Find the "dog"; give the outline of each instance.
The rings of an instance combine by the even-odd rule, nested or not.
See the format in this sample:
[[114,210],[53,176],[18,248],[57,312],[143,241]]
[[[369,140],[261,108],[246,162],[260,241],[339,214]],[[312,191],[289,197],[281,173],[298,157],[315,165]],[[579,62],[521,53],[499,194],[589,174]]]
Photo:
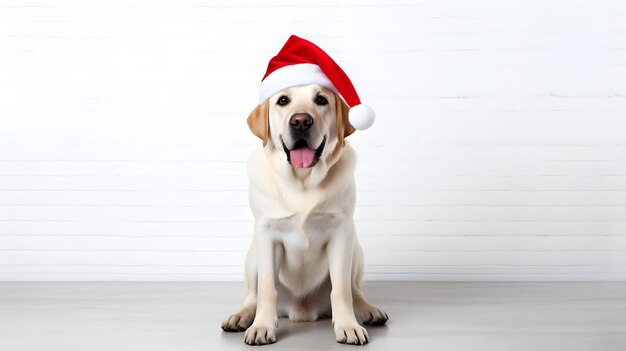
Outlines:
[[248,171],[250,179],[249,201],[254,217],[254,237],[245,261],[245,279],[247,294],[242,308],[225,319],[221,326],[224,331],[245,331],[245,344],[262,345],[276,342],[277,317],[288,317],[293,321],[313,321],[331,316],[337,342],[349,344],[362,345],[369,342],[368,332],[360,325],[383,325],[390,319],[385,311],[367,302],[360,287],[363,274],[363,251],[357,240],[353,216],[356,195],[354,173],[356,161],[355,152],[345,139],[355,131],[348,119],[349,106],[334,92],[315,83],[284,89],[260,104],[250,114],[247,120],[251,132],[262,140],[263,147],[253,152],[248,161]]

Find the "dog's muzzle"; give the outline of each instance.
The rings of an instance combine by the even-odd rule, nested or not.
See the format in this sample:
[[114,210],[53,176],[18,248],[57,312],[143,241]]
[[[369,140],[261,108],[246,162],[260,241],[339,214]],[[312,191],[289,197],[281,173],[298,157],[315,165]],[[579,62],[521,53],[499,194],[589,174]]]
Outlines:
[[287,147],[281,137],[282,145],[288,161],[293,167],[300,168],[309,168],[315,166],[321,156],[325,146],[326,141],[326,137],[325,135],[320,145],[315,149],[311,149],[305,139],[298,139],[291,149]]

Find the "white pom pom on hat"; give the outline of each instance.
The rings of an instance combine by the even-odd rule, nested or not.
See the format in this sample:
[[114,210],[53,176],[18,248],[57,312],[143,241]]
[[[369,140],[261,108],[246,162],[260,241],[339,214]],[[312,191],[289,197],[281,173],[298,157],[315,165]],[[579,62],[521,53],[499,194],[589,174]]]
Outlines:
[[350,124],[359,130],[368,129],[375,121],[375,111],[367,105],[361,103],[360,99],[352,83],[346,74],[332,58],[316,45],[292,34],[276,56],[271,59],[260,86],[260,101],[262,102],[282,90],[294,86],[313,84],[317,84],[332,90],[341,96],[351,109],[348,116]]
[[372,126],[375,120],[375,113],[373,109],[368,105],[360,104],[355,106],[351,107],[348,117],[349,117],[350,124],[359,130],[363,130],[367,129]]

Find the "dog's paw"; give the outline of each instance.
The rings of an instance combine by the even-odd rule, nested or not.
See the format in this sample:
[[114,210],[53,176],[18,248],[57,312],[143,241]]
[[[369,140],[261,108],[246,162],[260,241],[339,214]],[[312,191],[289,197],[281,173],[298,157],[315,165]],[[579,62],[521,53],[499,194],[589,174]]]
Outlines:
[[360,322],[365,325],[380,326],[385,325],[389,318],[387,314],[384,310],[368,304],[363,306],[355,306],[355,314]]
[[245,331],[252,323],[254,319],[255,315],[254,310],[242,310],[228,317],[222,322],[221,327],[224,331],[231,332],[238,332]]
[[249,345],[264,345],[274,343],[276,342],[276,326],[272,325],[258,325],[254,323],[246,330],[245,337],[245,343]]
[[336,335],[336,341],[340,343],[356,345],[364,345],[368,343],[369,339],[366,329],[362,327],[359,324],[355,323],[343,326],[336,324],[334,328]]

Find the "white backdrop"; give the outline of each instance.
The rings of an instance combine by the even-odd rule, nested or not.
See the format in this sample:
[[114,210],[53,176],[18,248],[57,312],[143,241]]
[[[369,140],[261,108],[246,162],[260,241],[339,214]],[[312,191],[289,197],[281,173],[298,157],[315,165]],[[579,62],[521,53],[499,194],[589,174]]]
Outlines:
[[379,120],[372,128],[348,138],[359,152],[357,226],[366,254],[366,279],[471,280],[613,280],[626,278],[626,2],[618,0],[472,1],[463,0],[381,1],[241,1],[156,1],[17,0],[0,2],[0,280],[241,280],[244,255],[251,238],[251,215],[248,208],[245,162],[250,151],[261,143],[248,131],[245,119],[256,103],[258,85],[268,62],[292,32],[315,42],[331,54],[351,76],[363,100],[376,108]]

